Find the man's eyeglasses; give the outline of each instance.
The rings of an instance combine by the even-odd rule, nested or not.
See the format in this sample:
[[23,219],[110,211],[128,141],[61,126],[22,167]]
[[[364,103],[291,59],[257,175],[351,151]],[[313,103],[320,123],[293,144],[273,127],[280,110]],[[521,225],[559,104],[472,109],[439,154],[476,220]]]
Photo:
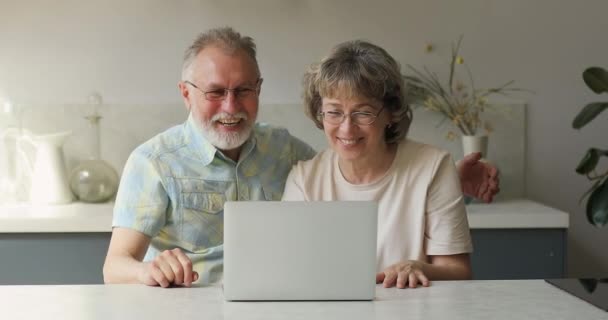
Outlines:
[[190,85],[200,91],[204,95],[207,100],[212,101],[220,101],[225,100],[229,93],[229,92],[233,92],[235,99],[244,99],[256,96],[258,94],[259,86],[261,82],[261,77],[256,82],[255,86],[253,87],[244,86],[231,89],[225,88],[221,88],[205,91],[200,88],[191,82],[186,80],[184,82]]
[[383,106],[377,113],[365,112],[361,112],[357,111],[346,114],[340,111],[330,111],[320,112],[319,115],[323,120],[330,124],[337,125],[342,124],[348,115],[354,124],[361,125],[371,125],[377,118],[384,108]]

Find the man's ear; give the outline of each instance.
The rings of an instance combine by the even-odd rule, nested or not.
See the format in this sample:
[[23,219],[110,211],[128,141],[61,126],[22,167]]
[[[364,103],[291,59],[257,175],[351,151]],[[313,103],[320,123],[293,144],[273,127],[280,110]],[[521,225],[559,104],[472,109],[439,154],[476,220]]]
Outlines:
[[261,78],[260,78],[258,86],[259,90],[258,88],[258,95],[261,94],[261,90],[263,81],[265,79]]
[[182,81],[179,81],[178,84],[178,88],[182,97],[184,101],[184,103],[188,111],[190,111],[191,107],[191,105],[189,97],[190,92],[188,87],[187,86],[186,82]]

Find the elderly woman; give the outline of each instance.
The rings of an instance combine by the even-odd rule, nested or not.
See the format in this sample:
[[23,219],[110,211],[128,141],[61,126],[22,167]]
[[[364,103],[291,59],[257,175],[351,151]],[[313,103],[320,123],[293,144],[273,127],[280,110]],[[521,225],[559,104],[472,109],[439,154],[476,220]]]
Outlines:
[[473,248],[458,173],[448,152],[405,138],[412,119],[411,109],[404,97],[404,86],[399,64],[383,49],[368,42],[354,41],[340,44],[319,64],[313,65],[304,76],[304,98],[307,114],[325,134],[331,148],[316,155],[313,159],[298,163],[292,170],[286,182],[283,200],[329,201],[334,200],[366,200],[379,202],[378,223],[377,273],[376,281],[386,287],[413,288],[420,284],[427,287],[430,280],[471,279],[469,254]]

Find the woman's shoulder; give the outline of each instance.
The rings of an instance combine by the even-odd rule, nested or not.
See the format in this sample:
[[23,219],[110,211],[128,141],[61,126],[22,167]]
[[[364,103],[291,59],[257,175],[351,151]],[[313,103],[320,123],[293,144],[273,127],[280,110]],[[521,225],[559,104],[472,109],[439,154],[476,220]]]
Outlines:
[[333,161],[335,154],[332,149],[326,149],[316,154],[312,159],[299,161],[293,168],[303,174],[307,174],[313,172],[318,173],[326,168],[330,167]]
[[398,155],[399,163],[408,163],[408,167],[435,167],[446,158],[451,158],[451,154],[446,150],[407,138],[399,144]]
[[413,140],[413,139],[406,138],[405,140],[401,142],[399,148],[400,152],[405,154],[425,156],[425,157],[432,156],[442,156],[449,155],[449,152],[443,149],[428,144]]

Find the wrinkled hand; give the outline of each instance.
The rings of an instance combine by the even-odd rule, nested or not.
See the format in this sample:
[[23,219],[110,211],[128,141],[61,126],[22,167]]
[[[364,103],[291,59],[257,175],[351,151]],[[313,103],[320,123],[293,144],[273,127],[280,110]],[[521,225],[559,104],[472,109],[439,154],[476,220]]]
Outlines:
[[497,168],[488,163],[481,161],[481,153],[477,152],[466,155],[463,160],[458,163],[458,171],[463,192],[465,195],[479,199],[487,203],[492,202],[493,198],[499,191],[499,180]]
[[145,263],[138,277],[141,283],[151,286],[161,286],[165,288],[171,285],[183,285],[188,287],[191,286],[192,282],[198,280],[198,273],[193,271],[191,260],[180,249],[176,248],[174,249],[164,251],[152,261]]
[[383,283],[384,288],[389,288],[395,286],[398,288],[404,288],[408,286],[411,288],[416,288],[419,282],[423,286],[428,287],[430,283],[428,279],[422,271],[423,264],[418,261],[410,260],[395,264],[385,269],[385,270],[376,274],[376,283]]

